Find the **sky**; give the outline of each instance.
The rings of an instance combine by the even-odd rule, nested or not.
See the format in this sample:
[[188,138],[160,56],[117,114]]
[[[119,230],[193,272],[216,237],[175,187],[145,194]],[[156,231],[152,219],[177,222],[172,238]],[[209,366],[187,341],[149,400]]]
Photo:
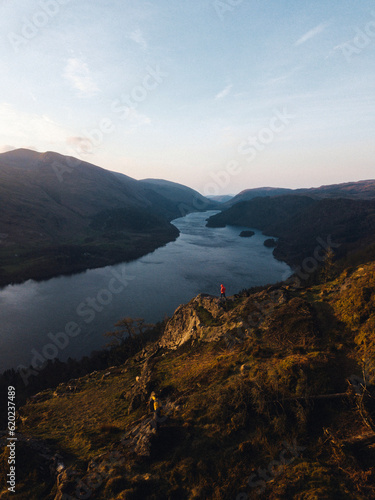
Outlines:
[[162,178],[187,185],[206,195],[235,194],[245,189],[265,186],[298,188],[375,178],[375,2],[371,0],[287,0],[37,0],[0,0],[0,152],[21,148],[59,152],[138,179]]

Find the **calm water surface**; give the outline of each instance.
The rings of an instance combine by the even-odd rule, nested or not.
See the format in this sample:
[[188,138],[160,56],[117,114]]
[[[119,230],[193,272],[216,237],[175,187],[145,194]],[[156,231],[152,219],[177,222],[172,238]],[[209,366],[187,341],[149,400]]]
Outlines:
[[143,318],[149,322],[155,322],[171,315],[176,308],[200,293],[219,295],[220,284],[225,283],[228,296],[248,287],[281,281],[291,274],[289,266],[273,258],[272,251],[262,245],[266,238],[258,230],[252,238],[240,238],[239,234],[244,228],[235,227],[217,228],[205,228],[205,220],[215,212],[190,214],[173,222],[181,233],[178,239],[135,261],[88,271],[71,276],[62,276],[38,283],[31,280],[19,285],[13,285],[0,290],[0,371],[21,365],[29,366],[35,357],[68,359],[68,357],[79,358],[105,345],[107,340],[102,334],[112,329],[115,322],[124,317]]

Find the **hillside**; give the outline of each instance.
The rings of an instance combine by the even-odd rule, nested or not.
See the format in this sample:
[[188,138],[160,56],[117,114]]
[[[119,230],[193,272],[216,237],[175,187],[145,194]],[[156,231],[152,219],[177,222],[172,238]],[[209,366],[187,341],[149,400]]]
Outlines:
[[[214,499],[218,500],[264,498],[276,500],[325,499],[366,499],[375,497],[375,428],[373,420],[375,413],[375,350],[373,338],[375,295],[375,266],[374,262],[336,274],[334,279],[309,288],[301,288],[292,283],[246,291],[223,302],[212,296],[200,295],[187,304],[179,307],[162,332],[123,364],[88,374],[39,393],[17,412],[17,489],[12,498],[33,500],[79,498],[110,500],[139,499]],[[163,410],[156,430],[147,408],[151,391],[157,391]],[[0,462],[3,471],[8,469],[5,447]],[[6,486],[3,472],[0,486],[5,491]]]
[[222,227],[226,225],[234,225],[260,229],[264,234],[279,238],[274,253],[275,258],[286,261],[291,266],[300,265],[306,259],[313,259],[317,248],[320,247],[320,255],[324,253],[330,245],[337,256],[341,258],[359,250],[370,249],[369,258],[375,258],[375,235],[374,231],[375,223],[375,200],[356,200],[343,198],[331,199],[318,199],[305,196],[288,195],[284,196],[256,198],[250,201],[238,203],[230,208],[208,219],[207,227]]
[[371,179],[360,181],[321,186],[317,188],[304,188],[295,190],[295,194],[301,194],[309,196],[336,198],[367,199],[375,199],[375,179]]
[[158,187],[138,181],[122,174],[118,174],[79,160],[52,152],[42,153],[22,149],[0,154],[0,286],[12,282],[22,281],[28,278],[41,279],[64,273],[69,273],[106,265],[139,257],[176,238],[179,232],[169,221],[192,211],[200,210],[196,200],[212,209],[215,205],[195,191],[170,182],[161,193]]
[[[172,219],[176,217],[180,217],[192,211],[200,211],[218,209],[218,203],[201,195],[196,191],[190,188],[180,184],[164,180],[156,179],[146,179],[138,182],[144,189],[149,199],[153,201],[155,206],[161,206],[165,211],[169,211]],[[168,203],[161,204],[160,200],[164,198]],[[178,206],[178,215],[175,211]]]
[[293,189],[283,188],[262,187],[258,188],[247,189],[242,191],[235,196],[225,202],[224,204],[226,208],[230,207],[238,203],[251,200],[255,198],[262,197],[268,197],[285,195],[290,194],[295,194]]
[[237,203],[244,201],[248,201],[257,197],[277,196],[291,194],[296,195],[307,196],[317,198],[338,198],[365,199],[375,199],[375,180],[362,180],[364,181],[351,182],[329,185],[325,185],[315,188],[304,188],[294,189],[282,188],[266,187],[247,189],[240,192],[225,203],[226,208],[230,207]]
[[212,195],[207,197],[210,198],[208,199],[221,203],[225,203],[232,199],[235,196],[233,195]]

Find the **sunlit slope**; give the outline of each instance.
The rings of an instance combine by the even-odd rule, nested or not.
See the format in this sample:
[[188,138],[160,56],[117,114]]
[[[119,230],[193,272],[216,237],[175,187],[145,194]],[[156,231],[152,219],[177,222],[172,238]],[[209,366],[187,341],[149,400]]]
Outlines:
[[[19,480],[19,495],[28,490],[31,499],[75,495],[84,484],[94,499],[154,498],[179,498],[232,499],[241,493],[249,498],[291,499],[310,498],[371,499],[375,494],[373,471],[375,464],[374,441],[375,353],[370,331],[374,320],[374,262],[347,270],[330,281],[305,289],[284,285],[249,291],[223,302],[214,297],[202,295],[179,307],[161,334],[124,364],[94,373],[42,393],[20,410],[19,460],[24,464]],[[156,390],[163,405],[163,416],[157,433],[152,429],[147,398]],[[44,455],[59,452],[64,468],[54,473],[43,467],[46,459],[31,438],[45,444]],[[32,454],[35,460],[26,464],[25,459]]]

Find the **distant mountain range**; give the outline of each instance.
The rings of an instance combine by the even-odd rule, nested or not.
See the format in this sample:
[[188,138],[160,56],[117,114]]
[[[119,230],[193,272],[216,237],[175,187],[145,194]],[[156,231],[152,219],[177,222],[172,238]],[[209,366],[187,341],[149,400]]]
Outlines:
[[224,203],[230,201],[233,197],[234,199],[234,195],[211,195],[206,197],[210,199],[211,200],[216,201],[222,203]]
[[170,181],[155,179],[136,180],[123,174],[112,172],[86,162],[52,152],[40,153],[23,148],[0,155],[0,286],[29,279],[46,279],[60,274],[78,272],[89,268],[100,267],[137,258],[176,238],[179,233],[171,221],[190,212],[217,209],[224,211],[209,220],[208,226],[236,225],[262,229],[265,234],[279,238],[273,255],[291,264],[299,262],[313,251],[316,238],[334,237],[340,246],[336,253],[342,254],[375,243],[375,180],[371,180],[296,190],[266,187],[246,190],[229,200],[224,197],[209,199],[190,188]]
[[238,202],[251,200],[257,197],[276,196],[292,194],[297,195],[305,195],[316,198],[336,198],[340,197],[344,198],[361,199],[375,199],[375,180],[363,180],[363,181],[343,183],[339,184],[327,185],[316,188],[306,188],[294,189],[282,188],[264,187],[248,189],[242,191],[238,194],[225,202],[226,207],[232,206]]
[[102,266],[139,257],[176,238],[179,232],[169,221],[193,211],[215,209],[218,204],[202,196],[198,192],[179,184],[161,180],[150,180],[138,181],[125,175],[109,171],[86,162],[52,152],[38,153],[24,148],[0,154],[0,285],[23,280],[29,278],[42,279],[66,272],[74,272],[89,268]]

